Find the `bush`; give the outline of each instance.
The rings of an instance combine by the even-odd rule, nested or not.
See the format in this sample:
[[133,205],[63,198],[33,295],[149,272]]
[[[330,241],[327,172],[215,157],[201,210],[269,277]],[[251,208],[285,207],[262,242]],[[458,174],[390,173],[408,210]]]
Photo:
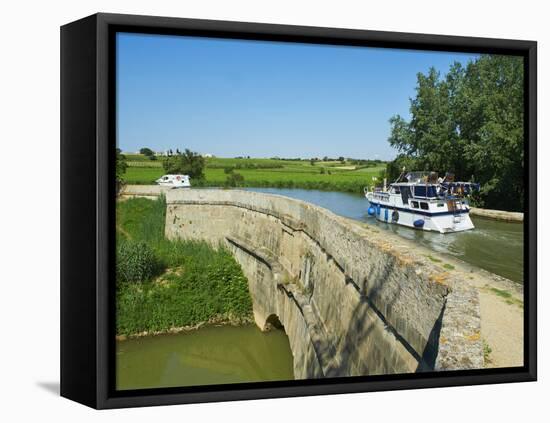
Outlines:
[[116,267],[117,281],[124,282],[144,282],[159,274],[162,270],[162,266],[149,246],[143,242],[127,241],[120,241],[117,246],[117,254]]
[[233,173],[230,173],[226,180],[226,181],[225,185],[229,187],[234,187],[243,186],[244,184],[244,177],[240,174],[236,172],[231,172]]
[[144,147],[139,150],[140,154],[141,154],[147,157],[151,157],[154,156],[154,152],[149,148]]
[[177,155],[166,158],[163,162],[164,171],[168,174],[185,174],[190,176],[194,180],[200,180],[204,179],[204,173],[205,161],[203,157],[197,153],[193,152],[186,148],[182,154],[177,149]]

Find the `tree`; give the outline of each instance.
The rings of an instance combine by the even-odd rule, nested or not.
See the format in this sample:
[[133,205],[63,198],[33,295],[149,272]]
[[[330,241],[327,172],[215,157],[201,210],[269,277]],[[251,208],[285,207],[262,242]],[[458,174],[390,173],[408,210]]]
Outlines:
[[146,147],[144,147],[139,150],[140,154],[145,155],[143,156],[149,157],[154,156],[155,153],[150,149]]
[[234,172],[230,172],[227,178],[226,177],[226,181],[225,185],[229,187],[233,187],[242,186],[244,182],[244,178],[240,173]]
[[440,173],[453,172],[458,179],[469,180],[475,174],[476,181],[481,183],[481,191],[477,199],[480,206],[508,210],[523,210],[524,189],[523,184],[523,162],[524,138],[523,115],[523,63],[520,57],[484,55],[463,67],[459,62],[452,65],[444,78],[433,68],[425,75],[420,72],[417,76],[416,97],[410,100],[410,122],[396,114],[390,120],[391,133],[388,142],[401,153],[393,164],[388,164],[388,174],[393,178],[405,162],[409,165],[408,170],[434,170]]
[[205,162],[203,157],[197,153],[189,150],[190,149],[185,149],[185,151],[167,158],[163,162],[163,168],[167,174],[184,174],[188,175],[193,179],[200,180],[204,179],[204,170]]
[[128,166],[126,161],[126,157],[124,156],[119,148],[116,148],[116,157],[115,174],[117,186],[117,192],[120,185],[124,183],[123,175],[124,175]]
[[338,161],[342,162],[340,163],[345,163],[345,158],[342,156],[341,155],[338,159]]
[[416,164],[416,158],[402,154],[397,156],[397,158],[392,161],[387,163],[385,173],[381,178],[387,177],[389,182],[396,181],[401,174],[404,168],[409,171],[417,170],[421,168],[421,166]]

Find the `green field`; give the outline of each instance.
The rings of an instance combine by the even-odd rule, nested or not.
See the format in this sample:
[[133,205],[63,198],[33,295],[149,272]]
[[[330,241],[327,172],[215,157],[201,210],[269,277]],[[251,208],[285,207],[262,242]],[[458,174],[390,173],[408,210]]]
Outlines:
[[[385,163],[372,164],[368,166],[358,166],[348,161],[344,162],[337,161],[317,162],[313,165],[308,161],[304,160],[252,159],[222,158],[212,158],[206,160],[205,181],[199,182],[191,180],[192,186],[223,186],[228,176],[225,172],[224,168],[233,168],[233,172],[239,173],[245,178],[241,186],[248,187],[263,187],[296,188],[328,190],[362,193],[364,187],[374,185],[373,177],[379,177],[385,168]],[[162,166],[162,157],[155,161],[151,161],[141,155],[128,155],[127,160],[129,166],[124,177],[125,181],[129,184],[153,184],[155,180],[164,174]]]

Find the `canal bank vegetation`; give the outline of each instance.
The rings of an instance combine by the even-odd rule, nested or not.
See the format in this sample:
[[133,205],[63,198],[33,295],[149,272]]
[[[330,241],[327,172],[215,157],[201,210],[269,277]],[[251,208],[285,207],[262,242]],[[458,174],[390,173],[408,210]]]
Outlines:
[[443,77],[434,67],[425,74],[419,73],[417,77],[416,96],[410,99],[410,121],[396,114],[390,119],[391,131],[389,143],[401,153],[387,168],[390,180],[396,178],[404,166],[408,170],[422,170],[454,173],[457,180],[478,182],[482,185],[479,194],[473,197],[473,205],[484,208],[511,211],[524,211],[524,100],[523,57],[483,55],[465,65],[454,63]]
[[509,305],[515,305],[523,309],[524,304],[523,300],[516,298],[509,290],[496,288],[495,287],[485,286],[485,290],[492,293],[500,298]]
[[157,200],[134,198],[117,204],[117,272],[116,319],[117,336],[125,336],[149,333],[169,332],[181,328],[197,326],[205,322],[239,324],[252,322],[252,306],[247,280],[238,264],[223,246],[216,249],[204,242],[182,241],[171,241],[164,238],[164,227],[166,204],[163,196]]

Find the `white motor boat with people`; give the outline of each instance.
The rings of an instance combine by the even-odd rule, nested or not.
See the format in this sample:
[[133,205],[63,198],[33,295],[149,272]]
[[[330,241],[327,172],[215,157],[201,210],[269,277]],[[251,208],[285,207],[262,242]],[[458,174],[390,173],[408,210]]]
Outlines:
[[182,188],[191,187],[190,181],[190,177],[187,175],[164,175],[155,181],[158,185],[163,186],[174,188]]
[[448,173],[441,179],[436,172],[408,172],[404,169],[398,179],[387,187],[385,179],[383,188],[364,189],[365,195],[369,203],[368,214],[380,221],[406,226],[427,231],[434,231],[442,233],[450,233],[474,229],[474,225],[469,215],[470,208],[468,198],[475,190],[479,190],[479,184],[471,182],[455,182],[453,174]]

